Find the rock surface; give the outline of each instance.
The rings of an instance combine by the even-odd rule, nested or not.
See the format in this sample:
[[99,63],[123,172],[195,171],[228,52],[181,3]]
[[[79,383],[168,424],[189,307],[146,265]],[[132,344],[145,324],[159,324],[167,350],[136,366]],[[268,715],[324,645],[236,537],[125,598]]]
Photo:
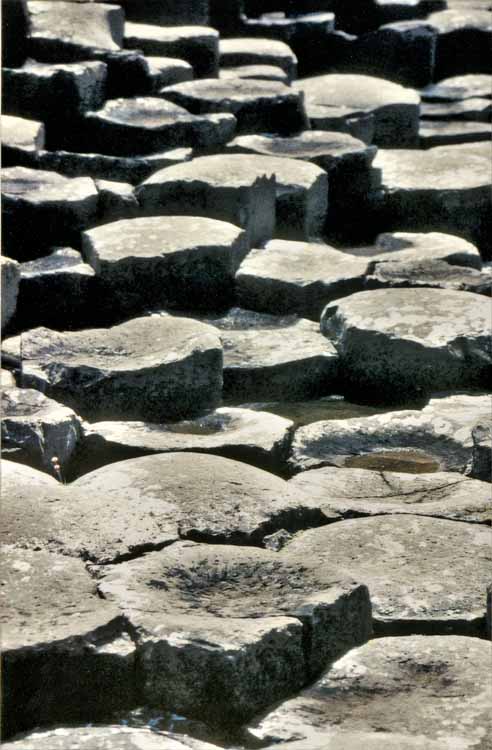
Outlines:
[[2,331],[6,328],[16,312],[20,274],[19,265],[15,260],[6,257],[2,255],[0,259],[1,277],[1,325]]
[[144,728],[131,728],[119,725],[101,727],[67,728],[62,727],[45,731],[38,731],[28,734],[21,738],[16,737],[10,742],[5,743],[5,750],[73,750],[82,747],[86,750],[217,750],[216,746],[181,735],[173,735]]
[[2,162],[3,166],[15,166],[25,152],[34,152],[44,148],[45,142],[45,129],[43,123],[29,119],[6,115],[2,115]]
[[297,59],[287,44],[271,39],[241,37],[237,38],[221,39],[219,46],[219,60],[221,67],[228,68],[237,66],[256,65],[266,65],[278,67],[285,71],[289,82],[295,78],[297,73]]
[[472,430],[472,436],[473,444],[471,466],[469,472],[470,476],[489,482],[492,480],[492,421],[489,414],[489,419],[486,418],[479,420]]

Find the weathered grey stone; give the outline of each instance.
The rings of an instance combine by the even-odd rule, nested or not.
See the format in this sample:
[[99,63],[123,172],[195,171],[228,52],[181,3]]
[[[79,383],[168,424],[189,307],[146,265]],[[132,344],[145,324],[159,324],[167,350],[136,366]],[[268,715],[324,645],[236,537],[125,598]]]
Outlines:
[[[35,119],[48,123],[48,136],[53,129],[56,140],[60,125],[93,109],[98,109],[104,102],[107,78],[107,67],[105,63],[97,61],[88,61],[72,63],[43,63],[29,59],[21,68],[3,70],[4,91],[4,108],[7,113]],[[65,130],[74,126],[64,125]]]
[[98,223],[105,224],[109,222],[114,222],[122,218],[130,219],[138,215],[140,208],[132,185],[124,182],[120,182],[112,180],[96,179],[95,182],[99,197]]
[[59,721],[91,721],[113,710],[134,704],[136,699],[134,680],[134,646],[123,618],[115,606],[100,599],[95,585],[81,561],[44,551],[21,549],[9,544],[2,549],[2,608],[3,676],[5,687],[3,694],[4,738],[22,730]]
[[117,4],[109,6],[98,3],[88,4],[81,4],[70,2],[43,0],[29,0],[28,5],[30,29],[29,34],[29,51],[35,59],[49,61],[67,61],[87,59],[93,52],[102,50],[112,52],[119,50],[122,46],[125,22],[123,10]]
[[[60,481],[65,475],[66,469],[82,435],[82,426],[80,418],[71,410],[46,397],[38,391],[21,388],[10,388],[2,393],[2,417],[1,422],[2,450],[4,458],[31,466],[55,475]],[[60,468],[59,472],[54,468],[57,464]]]
[[245,65],[236,67],[222,68],[219,72],[219,78],[224,80],[237,79],[254,79],[270,81],[277,81],[287,85],[289,84],[289,79],[284,70],[278,67],[269,65]]
[[305,398],[312,398],[332,392],[338,373],[338,357],[333,346],[322,337],[316,324],[292,315],[283,317],[273,316],[234,308],[224,317],[207,317],[205,321],[218,328],[224,351],[224,398],[236,403],[254,399],[278,399],[293,400]]
[[283,469],[289,446],[293,422],[270,413],[237,408],[224,407],[196,419],[170,424],[158,424],[139,422],[95,422],[86,429],[79,464],[84,470],[91,469],[120,460],[153,454],[177,451],[208,453],[219,455],[245,462],[261,468],[278,472]]
[[45,140],[45,129],[43,123],[33,120],[6,115],[2,115],[2,163],[4,167],[11,166],[23,163],[22,158],[24,153],[32,154],[44,148]]
[[100,296],[105,313],[110,317],[126,316],[154,307],[158,309],[169,308],[217,310],[227,308],[232,302],[235,272],[248,250],[245,232],[232,224],[206,218],[181,216],[161,217],[155,216],[116,221],[85,232],[83,236],[83,255],[96,272]]
[[[312,675],[319,674],[326,664],[351,647],[366,640],[370,632],[371,612],[367,589],[346,578],[335,583],[329,566],[295,561],[293,566],[288,554],[235,546],[194,544],[190,542],[179,542],[159,552],[149,553],[143,558],[103,568],[99,589],[106,598],[118,604],[136,628],[145,701],[188,715],[221,720],[226,710],[229,721],[243,720],[302,686]],[[310,632],[310,641],[302,640],[306,632]]]
[[432,120],[458,122],[467,121],[489,123],[492,117],[492,100],[482,97],[474,97],[451,101],[423,102],[421,109],[421,125]]
[[468,143],[473,143],[483,141],[490,141],[491,137],[491,130],[490,123],[432,120],[434,121],[421,120],[419,132],[420,148],[431,148],[441,146]]
[[350,570],[350,576],[365,583],[371,592],[375,633],[379,635],[426,634],[443,634],[476,635],[483,634],[485,622],[485,589],[489,581],[486,559],[490,549],[491,529],[485,525],[426,517],[398,515],[348,520],[299,533],[277,556],[301,562],[315,561],[318,566],[330,565],[333,576],[344,577]]
[[229,79],[205,79],[196,81],[191,81],[162,89],[160,96],[185,108],[196,115],[209,113],[228,112],[236,116],[239,133],[274,132],[289,134],[299,132],[306,127],[307,121],[302,94],[279,82],[253,79]]
[[80,253],[70,248],[60,248],[55,250],[48,256],[21,264],[17,319],[19,327],[26,329],[40,325],[63,330],[76,328],[89,324],[94,317],[95,291],[94,280],[95,274],[93,269],[84,262]]
[[421,95],[424,102],[454,102],[479,97],[492,98],[492,75],[484,74],[466,74],[450,77],[428,86],[421,91]]
[[16,311],[19,287],[20,273],[20,265],[14,260],[2,255],[0,258],[1,280],[1,327],[2,331],[6,328],[13,317]]
[[202,78],[216,76],[218,71],[219,53],[219,33],[214,29],[203,26],[162,26],[127,22],[125,26],[125,47],[130,48],[136,48],[143,51],[147,56],[173,57],[184,60],[191,64],[197,77]]
[[305,93],[307,106],[312,105],[325,109],[328,117],[332,108],[346,107],[353,112],[373,114],[375,119],[374,143],[385,148],[412,146],[417,145],[420,97],[416,92],[380,78],[350,74],[329,74],[302,80],[293,87]]
[[92,148],[96,147],[103,153],[119,156],[130,156],[155,152],[182,146],[209,147],[222,145],[233,137],[236,126],[236,119],[229,113],[193,115],[182,107],[156,97],[137,97],[129,99],[123,98],[107,101],[102,109],[87,114],[84,121],[85,137]]
[[326,106],[320,103],[319,105],[308,99],[305,104],[307,114],[311,128],[316,131],[323,130],[334,132],[346,133],[362,141],[367,144],[373,144],[375,133],[375,115],[365,113],[356,107],[336,106]]
[[41,255],[52,245],[79,243],[80,232],[96,220],[99,200],[98,193],[93,180],[85,177],[70,179],[53,172],[37,170],[21,167],[10,167],[2,170],[2,199],[3,249],[6,254],[19,260],[28,260]]
[[11,742],[5,743],[5,750],[73,750],[77,747],[82,747],[86,750],[217,750],[217,746],[197,740],[187,736],[164,733],[148,728],[132,728],[119,725],[110,726],[90,726],[82,728],[62,727],[45,731],[36,731],[20,737],[14,737]]
[[472,436],[473,444],[471,464],[469,472],[469,476],[489,482],[492,480],[492,423],[489,413],[489,418],[481,419],[472,430]]
[[[225,160],[223,155],[206,156],[195,159],[188,163],[160,171],[150,177],[138,188],[137,195],[144,211],[154,213],[187,213],[193,215],[206,215],[231,222],[245,228],[251,246],[259,246],[271,239],[273,234],[306,239],[321,236],[327,210],[328,180],[326,173],[315,165],[295,160],[246,154],[230,154]],[[273,174],[275,178],[276,199],[272,194],[274,190]]]
[[254,735],[266,739],[308,739],[314,744],[290,743],[273,746],[281,748],[324,750],[349,750],[360,747],[388,750],[405,750],[485,747],[492,727],[488,708],[492,695],[484,664],[489,658],[490,645],[479,639],[456,636],[434,637],[413,635],[408,637],[378,639],[355,649],[335,663],[312,687],[272,711],[253,728]]
[[13,373],[9,370],[2,368],[0,371],[0,387],[3,389],[12,388],[16,388],[16,381]]
[[439,472],[432,474],[408,474],[389,471],[384,472],[361,469],[327,467],[304,472],[291,479],[290,484],[299,489],[316,504],[329,521],[336,517],[341,520],[369,516],[404,514],[428,516],[453,520],[490,524],[492,520],[492,510],[490,502],[490,486],[486,482],[460,477],[453,473]]
[[436,147],[425,152],[414,150],[379,150],[373,165],[383,170],[384,200],[384,220],[387,228],[447,232],[465,237],[485,251],[489,237],[489,228],[492,224],[490,158],[490,143],[478,143]]
[[442,471],[467,472],[472,456],[473,446],[472,431],[477,421],[489,414],[491,401],[489,396],[459,394],[434,398],[421,411],[407,410],[359,418],[322,421],[303,427],[295,433],[291,451],[291,465],[294,472],[323,466],[356,466],[383,470],[410,471]]
[[468,8],[460,10],[449,9],[442,12],[434,13],[429,16],[428,21],[437,31],[437,39],[435,73],[435,80],[440,81],[452,76],[470,73],[490,73],[490,66],[488,56],[492,39],[492,21],[490,12]]
[[150,56],[146,58],[149,66],[152,83],[152,93],[156,93],[163,87],[172,85],[186,81],[192,80],[194,75],[192,66],[187,62],[180,59],[169,57],[160,57]]
[[460,237],[453,235],[436,232],[417,233],[413,232],[395,232],[380,234],[373,244],[365,247],[349,247],[349,252],[371,258],[372,262],[379,264],[396,261],[415,261],[420,260],[443,261],[450,265],[466,267],[478,270],[482,270],[482,262],[479,251],[474,245]]
[[358,293],[327,306],[321,318],[321,330],[334,343],[339,354],[347,393],[356,390],[368,401],[400,403],[417,395],[424,395],[432,391],[471,386],[479,387],[487,384],[492,365],[490,302],[480,295],[452,290],[422,288],[418,289],[385,289]]
[[219,338],[214,329],[192,320],[161,315],[138,318],[109,329],[88,329],[84,331],[59,333],[47,328],[36,328],[4,342],[4,349],[14,351],[21,345],[23,366],[23,386],[33,386],[85,417],[90,415],[92,419],[140,419],[159,422],[164,420],[189,418],[217,405],[220,400],[222,381],[222,351]]
[[221,40],[219,44],[219,60],[221,67],[227,68],[239,66],[254,65],[269,65],[279,67],[286,72],[289,82],[296,78],[297,72],[297,58],[288,45],[280,41],[268,39],[240,37]]
[[487,267],[483,272],[472,268],[465,268],[452,265],[445,261],[434,259],[399,260],[395,258],[373,263],[365,280],[365,289],[392,288],[427,287],[460,291],[474,292],[480,294],[490,295],[492,291],[492,274]]

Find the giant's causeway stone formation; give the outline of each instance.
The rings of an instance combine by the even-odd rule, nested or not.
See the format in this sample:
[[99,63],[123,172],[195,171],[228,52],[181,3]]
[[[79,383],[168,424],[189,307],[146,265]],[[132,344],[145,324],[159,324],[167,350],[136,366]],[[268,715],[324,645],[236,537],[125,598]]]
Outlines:
[[491,605],[492,320],[491,67],[492,7],[490,0],[2,0],[2,86],[1,465],[2,743],[13,750],[487,750],[492,729],[486,715]]

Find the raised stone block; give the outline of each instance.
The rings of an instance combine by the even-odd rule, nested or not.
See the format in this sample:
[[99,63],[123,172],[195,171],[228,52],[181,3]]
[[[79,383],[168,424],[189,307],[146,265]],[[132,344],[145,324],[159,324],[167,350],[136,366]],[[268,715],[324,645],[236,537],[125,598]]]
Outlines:
[[1,327],[2,331],[6,328],[14,316],[16,311],[19,287],[20,273],[20,268],[18,262],[3,255],[0,257],[1,279]]
[[286,72],[289,83],[297,76],[297,58],[288,45],[282,42],[270,39],[240,37],[221,40],[219,47],[219,60],[221,67],[227,68],[250,65],[267,65],[279,67]]
[[492,21],[490,10],[478,10],[468,6],[466,9],[456,10],[451,9],[431,14],[427,20],[436,30],[437,36],[435,80],[440,81],[451,76],[473,73],[491,73],[490,50],[492,39]]

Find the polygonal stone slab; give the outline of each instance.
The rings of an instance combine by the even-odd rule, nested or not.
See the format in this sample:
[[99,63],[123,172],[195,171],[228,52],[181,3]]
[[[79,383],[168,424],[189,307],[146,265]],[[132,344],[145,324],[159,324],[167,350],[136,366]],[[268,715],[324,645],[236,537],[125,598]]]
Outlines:
[[366,279],[365,285],[367,289],[390,288],[425,287],[478,293],[490,296],[492,289],[492,278],[491,271],[487,268],[482,272],[469,268],[454,267],[442,261],[423,260],[415,261],[396,261],[377,265]]
[[453,121],[427,120],[421,120],[419,132],[420,147],[425,149],[441,146],[488,141],[491,139],[491,129],[489,123]]
[[278,399],[295,400],[305,398],[312,398],[332,392],[338,373],[338,357],[333,346],[322,337],[316,324],[310,321],[293,316],[281,317],[256,313],[234,307],[226,316],[208,317],[204,321],[218,328],[224,351],[224,398],[236,403],[256,399]]
[[119,221],[107,224],[83,233],[83,249],[85,258],[96,271],[100,297],[109,316],[113,314],[126,316],[153,307],[159,308],[176,307],[184,309],[226,309],[233,300],[234,274],[248,250],[245,233],[232,224],[211,219],[196,217],[171,216],[167,217],[145,217]]
[[[366,640],[370,632],[370,604],[367,589],[348,579],[334,583],[330,567],[309,563],[291,565],[289,555],[242,547],[203,545],[181,542],[140,559],[102,568],[99,589],[105,598],[118,604],[138,630],[141,674],[145,699],[186,715],[220,719],[226,707],[229,720],[240,721],[305,684],[310,676],[320,672],[326,664],[351,647]],[[305,629],[310,631],[311,642],[302,641]]]
[[490,304],[483,296],[465,292],[437,289],[386,289],[358,293],[328,305],[322,315],[321,330],[335,345],[340,356],[346,390],[362,392],[364,399],[400,403],[417,395],[424,395],[430,391],[471,386],[479,387],[488,384],[492,365]]
[[105,154],[124,156],[139,154],[147,154],[181,146],[207,147],[224,145],[235,133],[236,121],[231,114],[224,113],[196,116],[179,106],[155,97],[137,97],[128,99],[122,98],[107,101],[102,109],[88,114],[84,121],[87,131],[85,135],[87,142]]
[[177,58],[150,56],[146,58],[148,64],[152,83],[152,92],[157,93],[162,87],[172,85],[193,79],[194,75],[192,66],[185,61]]
[[459,122],[466,121],[473,121],[489,123],[492,116],[492,102],[489,98],[469,98],[452,101],[423,102],[421,106],[421,119],[426,122],[431,120]]
[[[81,421],[73,411],[45,397],[41,392],[30,389],[10,388],[1,394],[2,412],[1,427],[3,454],[5,458],[23,463],[56,475],[62,479],[82,433]],[[59,465],[60,470],[55,472],[54,465]]]
[[370,258],[375,264],[391,263],[395,260],[401,262],[424,260],[445,262],[450,265],[473,268],[479,271],[482,267],[482,261],[478,249],[471,243],[458,236],[436,232],[417,233],[413,232],[388,232],[378,236],[372,245],[348,248],[348,252]]
[[23,156],[26,151],[32,153],[44,148],[45,140],[45,129],[43,123],[33,120],[6,115],[2,115],[2,163],[4,167],[18,164],[22,164],[22,160]]
[[437,41],[434,80],[440,81],[449,77],[471,73],[490,73],[490,68],[487,57],[492,38],[492,22],[489,9],[478,10],[468,6],[460,11],[451,9],[431,14],[426,21],[437,30]]
[[433,398],[421,411],[413,410],[398,411],[367,417],[316,422],[299,429],[295,434],[292,446],[290,463],[293,470],[300,471],[327,465],[338,466],[355,466],[374,469],[417,472],[442,471],[468,472],[472,457],[473,446],[472,431],[477,421],[486,417],[490,411],[490,396],[460,394]]
[[480,524],[415,516],[397,515],[347,520],[300,533],[277,555],[301,562],[315,560],[318,566],[330,565],[333,574],[342,578],[348,574],[365,583],[371,592],[375,633],[379,635],[398,635],[410,633],[431,634],[460,634],[483,635],[485,620],[485,591],[489,581],[487,560],[490,550],[491,528]]
[[222,407],[205,416],[176,423],[158,424],[139,422],[101,422],[92,424],[86,429],[79,463],[80,469],[86,471],[88,466],[92,469],[119,460],[152,454],[176,451],[190,451],[220,455],[277,472],[282,470],[288,450],[293,422],[270,413],[237,408]]
[[277,81],[287,85],[289,84],[288,76],[284,70],[275,66],[265,65],[246,65],[242,66],[227,68],[222,68],[219,72],[219,78],[226,80],[235,79],[254,79],[270,81]]
[[5,743],[5,750],[72,750],[76,747],[82,747],[86,750],[218,750],[217,746],[185,736],[158,732],[154,729],[142,728],[132,728],[119,725],[112,726],[90,726],[82,728],[67,728],[61,727],[44,731],[36,731],[23,736],[22,738],[14,737],[12,741]]
[[125,38],[124,43],[127,48],[135,48],[143,51],[147,56],[172,57],[182,59],[192,65],[195,75],[200,78],[205,78],[217,75],[219,58],[219,33],[214,29],[203,26],[162,26],[139,23],[127,22],[125,26]]
[[455,102],[477,97],[491,97],[492,81],[492,75],[482,74],[467,74],[450,77],[430,85],[423,89],[421,93],[423,101],[434,102]]
[[456,636],[436,637],[415,636],[378,639],[351,651],[334,664],[319,681],[296,698],[291,699],[272,711],[253,728],[253,734],[263,740],[308,738],[313,744],[291,743],[274,746],[280,748],[323,750],[349,750],[356,747],[381,748],[385,750],[444,750],[449,747],[479,747],[492,730],[488,707],[492,698],[490,684],[483,666],[489,658],[490,645],[483,640]]
[[301,131],[307,124],[302,95],[283,84],[275,81],[236,79],[206,79],[198,81],[192,81],[161,89],[160,96],[185,108],[196,115],[208,113],[229,112],[237,118],[238,132],[243,133],[267,132],[294,133]]
[[128,632],[125,620],[115,606],[100,599],[95,584],[79,560],[45,551],[21,549],[8,545],[2,549],[2,623],[5,737],[39,724],[52,724],[58,721],[90,721],[111,711],[133,705],[136,699],[134,677],[134,646]]
[[[184,23],[193,25],[208,23],[209,19],[209,0],[120,0],[119,4],[123,7],[127,19],[133,21],[140,21],[158,24],[162,26],[169,26]],[[110,0],[103,0],[109,3]]]
[[58,332],[45,328],[36,328],[4,343],[6,350],[22,347],[23,382],[26,387],[34,386],[56,400],[73,408],[84,417],[90,415],[94,419],[145,419],[153,421],[189,418],[217,405],[220,400],[222,381],[222,350],[217,333],[212,327],[187,319],[162,315],[134,319],[108,329],[89,329],[77,332]]
[[328,116],[331,108],[346,107],[355,111],[373,114],[375,118],[374,143],[385,148],[411,146],[416,145],[418,136],[419,108],[420,98],[416,92],[380,78],[350,74],[330,74],[306,79],[294,85],[296,89],[304,92],[307,106],[312,105],[324,108]]
[[0,259],[1,279],[1,325],[2,331],[6,328],[16,312],[20,274],[20,265],[14,260],[1,255]]
[[19,167],[2,169],[2,212],[4,253],[20,260],[26,260],[40,256],[50,245],[63,244],[71,244],[79,241],[80,231],[95,221],[97,216],[99,197],[96,187],[92,179],[83,177],[73,179],[64,177],[56,173]]
[[302,490],[313,502],[317,501],[322,512],[330,519],[337,515],[341,519],[380,515],[409,514],[464,521],[491,524],[492,510],[490,506],[490,486],[485,482],[459,477],[452,473],[441,472],[420,475],[344,468],[326,467],[312,471],[303,472],[292,479],[290,484]]
[[271,39],[239,37],[235,38],[222,39],[219,44],[219,60],[221,67],[228,68],[237,66],[256,65],[269,65],[279,67],[286,72],[289,82],[297,76],[297,58],[287,44]]

